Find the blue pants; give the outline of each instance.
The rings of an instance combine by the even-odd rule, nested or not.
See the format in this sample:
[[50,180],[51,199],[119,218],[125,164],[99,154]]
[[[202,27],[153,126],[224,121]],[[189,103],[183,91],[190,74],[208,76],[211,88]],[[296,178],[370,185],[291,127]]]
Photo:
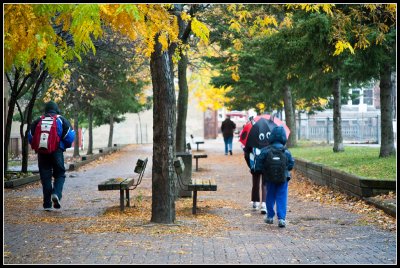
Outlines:
[[276,203],[276,210],[277,218],[280,219],[286,219],[287,204],[288,192],[288,181],[285,182],[280,184],[276,184],[271,182],[266,182],[267,190],[266,198],[267,216],[269,218],[273,218],[275,215],[274,206]]
[[229,151],[232,151],[233,136],[229,136],[231,137],[224,137],[225,149],[225,154],[228,154]]
[[[61,200],[63,187],[65,180],[65,171],[63,151],[59,148],[57,151],[51,154],[38,154],[38,163],[40,176],[43,192],[43,208],[51,208],[52,206],[51,196],[53,193],[57,195],[60,201]],[[52,181],[52,177],[54,177],[54,187]]]

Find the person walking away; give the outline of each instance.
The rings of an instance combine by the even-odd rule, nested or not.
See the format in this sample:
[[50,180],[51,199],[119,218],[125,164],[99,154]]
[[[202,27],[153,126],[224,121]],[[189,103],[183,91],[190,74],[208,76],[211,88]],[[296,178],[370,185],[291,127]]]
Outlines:
[[221,130],[223,135],[225,147],[225,155],[228,155],[228,151],[231,156],[232,154],[232,147],[233,141],[234,131],[236,127],[236,124],[231,120],[229,115],[227,115],[225,120],[222,122],[221,126]]
[[[285,147],[287,140],[285,129],[281,126],[277,126],[272,131],[269,137],[269,146],[262,148],[256,164],[256,170],[262,169],[263,176],[263,182],[266,186],[266,201],[267,213],[265,216],[264,221],[269,224],[273,224],[273,219],[275,215],[274,207],[276,203],[276,213],[278,220],[278,227],[286,227],[286,221],[287,203],[288,195],[288,183],[290,179],[290,170],[292,170],[295,162],[289,150]],[[262,167],[257,166],[258,165],[262,165]]]
[[[255,210],[260,209],[261,214],[266,214],[266,185],[263,184],[261,179],[263,175],[261,172],[258,172],[254,170],[254,158],[257,150],[257,148],[254,152],[252,147],[245,146],[243,149],[244,153],[244,157],[247,164],[250,169],[250,172],[252,176],[251,204],[254,211]],[[261,185],[261,205],[260,202],[260,183]]]
[[[56,209],[60,209],[61,205],[62,193],[65,180],[64,151],[68,148],[70,148],[75,137],[75,132],[72,128],[70,122],[60,114],[59,108],[55,102],[50,101],[45,104],[44,114],[33,122],[29,129],[28,136],[28,140],[33,150],[37,153],[40,178],[43,192],[43,207],[45,211],[51,211],[53,206]],[[52,182],[52,177],[54,177],[54,185]]]

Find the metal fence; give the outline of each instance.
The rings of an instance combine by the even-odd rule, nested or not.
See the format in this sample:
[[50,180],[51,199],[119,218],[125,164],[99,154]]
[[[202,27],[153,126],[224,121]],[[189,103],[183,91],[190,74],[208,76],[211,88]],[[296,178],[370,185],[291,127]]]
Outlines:
[[[351,118],[342,118],[341,122],[343,142],[354,143],[380,143],[380,116],[378,115],[373,117]],[[328,143],[333,143],[333,119],[329,117],[324,118],[318,118],[302,119],[300,122],[301,127],[297,127],[297,139],[302,139],[318,141],[325,141]]]

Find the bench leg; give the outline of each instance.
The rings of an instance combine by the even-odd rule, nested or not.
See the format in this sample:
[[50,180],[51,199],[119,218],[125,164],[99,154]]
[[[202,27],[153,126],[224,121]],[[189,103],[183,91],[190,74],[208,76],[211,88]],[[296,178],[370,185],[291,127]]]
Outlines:
[[196,171],[198,171],[198,158],[196,158]]
[[192,214],[196,214],[196,207],[197,203],[196,205],[197,199],[197,192],[195,189],[193,192],[193,203]]
[[129,189],[124,190],[126,191],[126,196],[127,200],[126,205],[128,207],[130,207],[130,202]]
[[123,211],[124,211],[124,190],[122,189],[120,189],[120,210]]
[[197,151],[199,151],[199,144],[197,144]]

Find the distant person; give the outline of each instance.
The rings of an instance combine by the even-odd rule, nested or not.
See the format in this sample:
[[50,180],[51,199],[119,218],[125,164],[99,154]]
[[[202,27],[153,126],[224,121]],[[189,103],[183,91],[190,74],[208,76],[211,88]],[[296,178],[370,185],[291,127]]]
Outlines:
[[265,215],[265,222],[269,224],[273,224],[273,219],[275,215],[274,207],[276,203],[276,213],[278,220],[278,227],[286,227],[286,217],[288,193],[288,183],[290,179],[290,171],[294,166],[294,160],[289,150],[285,148],[287,140],[285,129],[281,126],[276,126],[272,131],[269,137],[269,146],[262,148],[260,154],[257,159],[255,170],[262,170],[263,176],[263,182],[266,186],[267,191],[266,198],[267,215]]
[[[250,169],[250,173],[252,174],[252,182],[251,199],[251,203],[253,210],[261,209],[260,210],[261,214],[266,214],[266,185],[262,184],[262,174],[263,173],[254,171],[254,155],[253,148],[246,146],[243,149],[244,153],[244,157],[247,164]],[[260,184],[261,186],[261,200],[260,197]]]
[[[45,104],[44,114],[33,122],[29,128],[28,137],[29,142],[37,154],[38,160],[38,164],[43,193],[43,207],[45,211],[51,211],[53,207],[57,210],[61,208],[62,191],[65,180],[64,151],[71,146],[75,136],[75,132],[72,128],[70,122],[61,115],[56,102],[50,101]],[[52,184],[52,177],[54,177],[54,184]]]
[[236,127],[236,124],[231,120],[229,115],[227,115],[225,120],[222,122],[221,129],[223,135],[225,146],[225,155],[228,155],[228,151],[231,156],[232,154],[232,147],[233,141],[234,131]]

